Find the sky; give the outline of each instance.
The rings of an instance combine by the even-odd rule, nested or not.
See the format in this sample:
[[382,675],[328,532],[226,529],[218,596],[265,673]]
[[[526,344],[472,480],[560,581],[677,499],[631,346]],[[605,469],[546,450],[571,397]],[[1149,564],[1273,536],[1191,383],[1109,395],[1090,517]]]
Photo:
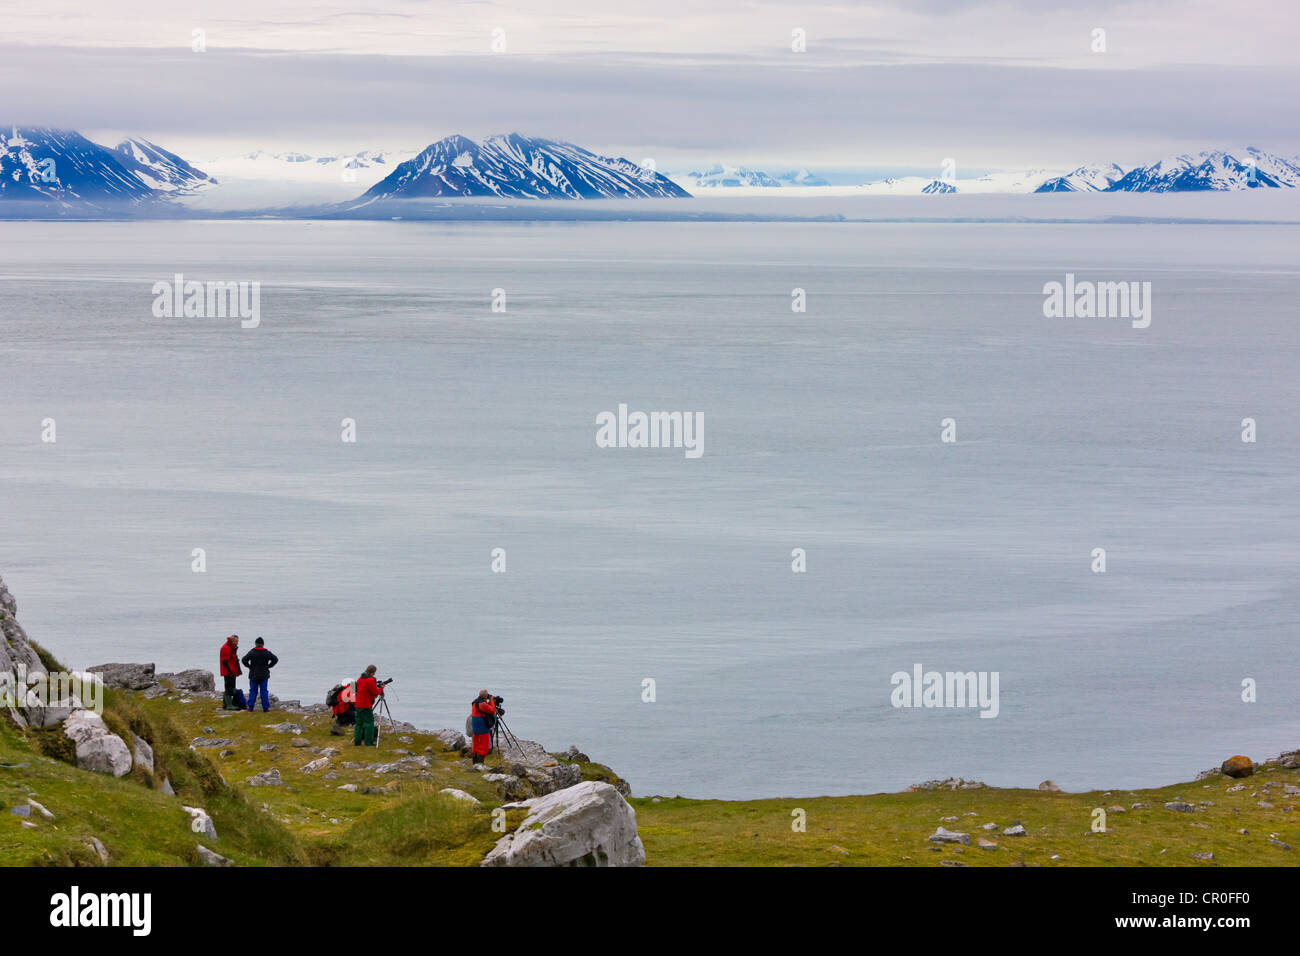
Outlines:
[[1292,0],[1092,0],[882,0],[872,3],[709,0],[498,2],[491,0],[4,0],[0,5],[0,79],[7,124],[75,127],[100,142],[140,134],[185,155],[216,156],[262,149],[316,153],[379,147],[417,149],[455,131],[473,137],[508,131],[568,140],[599,152],[653,160],[663,170],[715,161],[766,167],[827,169],[940,167],[950,157],[960,169],[1059,167],[1099,161],[1139,164],[1176,152],[1249,144],[1290,156],[1300,154],[1300,4]]

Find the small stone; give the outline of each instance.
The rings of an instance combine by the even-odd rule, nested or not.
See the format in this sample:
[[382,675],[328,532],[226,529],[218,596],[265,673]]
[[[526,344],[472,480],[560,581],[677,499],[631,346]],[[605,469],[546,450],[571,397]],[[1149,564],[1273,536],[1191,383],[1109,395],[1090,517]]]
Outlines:
[[1042,781],[1038,786],[1038,790],[1046,792],[1061,792],[1061,788],[1053,781],[1049,779]]
[[21,804],[10,809],[10,813],[13,815],[24,818],[30,817],[33,808],[28,804]]
[[96,853],[102,864],[107,864],[109,861],[109,854],[104,844],[97,838],[92,836],[87,838],[84,842],[88,846]]
[[454,788],[443,788],[440,793],[445,794],[457,800],[477,805],[481,802],[468,793],[462,790]]
[[283,783],[278,769],[273,768],[248,778],[246,783],[250,786],[281,786]]
[[1191,857],[1194,859],[1201,861],[1212,861],[1215,855],[1211,852],[1192,852]]
[[305,728],[299,724],[287,722],[271,725],[263,725],[268,729],[276,733],[288,733],[300,736],[306,732]]
[[301,768],[301,772],[309,774],[328,768],[330,765],[330,761],[328,757],[321,757],[308,763]]
[[1275,809],[1274,804],[1266,801],[1257,801],[1257,807],[1261,809],[1270,810]]
[[34,823],[27,820],[21,820],[20,823],[21,827],[27,829],[37,829],[37,825]]
[[214,840],[219,839],[213,821],[204,809],[182,805],[183,810],[191,815],[190,827],[191,831]]
[[291,740],[291,745],[296,748],[311,747],[310,741],[300,736],[296,736]]
[[983,825],[981,828],[987,831],[996,830],[998,826],[996,823],[990,822]]
[[1003,835],[1009,837],[1020,837],[1027,836],[1027,832],[1022,825],[1017,824],[1003,830]]
[[1115,813],[1126,813],[1127,809],[1120,805],[1114,805],[1107,808],[1108,812]]
[[1278,847],[1282,849],[1287,851],[1291,850],[1291,846],[1279,840],[1275,839],[1270,839],[1270,844]]
[[344,791],[351,792],[356,792],[358,789],[358,785],[350,783],[341,785],[337,789]]
[[1142,810],[1150,809],[1149,805],[1144,803],[1135,803],[1131,805],[1130,809],[1137,810],[1141,809]]
[[1049,858],[1054,861],[1059,860],[1061,859],[1060,855],[1053,855]]
[[1180,801],[1172,801],[1164,804],[1165,809],[1177,812],[1195,812],[1196,808],[1191,804]]
[[263,752],[268,752],[275,751],[278,745],[271,743],[260,745],[259,750]]
[[230,860],[199,844],[196,849],[200,859],[203,863],[209,866],[228,867],[233,865]]
[[941,826],[928,838],[930,842],[943,843],[954,843],[968,845],[970,844],[970,835],[965,833],[960,833],[947,830]]
[[978,847],[984,850],[995,850],[999,847],[997,843],[981,837],[978,840]]
[[46,819],[53,820],[55,815],[41,804],[29,798],[28,801],[28,805]]

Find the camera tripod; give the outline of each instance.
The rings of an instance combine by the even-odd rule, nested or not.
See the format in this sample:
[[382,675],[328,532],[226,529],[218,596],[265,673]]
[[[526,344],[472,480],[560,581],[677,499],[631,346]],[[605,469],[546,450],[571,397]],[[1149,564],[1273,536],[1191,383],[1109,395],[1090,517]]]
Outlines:
[[389,720],[390,728],[390,733],[395,726],[395,722],[391,714],[388,703],[384,696],[380,695],[376,700],[374,707],[375,715],[375,725],[376,735],[375,746],[378,751],[381,735],[379,716],[381,712]]
[[491,750],[495,751],[499,750],[499,736],[503,732],[508,746],[517,750],[521,749],[516,738],[505,723],[500,713],[495,718],[491,732]]

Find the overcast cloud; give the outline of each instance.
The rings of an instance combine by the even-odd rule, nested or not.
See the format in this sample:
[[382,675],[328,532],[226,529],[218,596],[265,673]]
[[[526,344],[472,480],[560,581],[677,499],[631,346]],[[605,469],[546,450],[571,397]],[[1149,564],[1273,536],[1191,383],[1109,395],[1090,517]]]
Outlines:
[[[949,155],[966,167],[1058,165],[1092,160],[1145,161],[1176,150],[1249,143],[1293,156],[1300,151],[1295,91],[1300,88],[1300,11],[1294,3],[1248,0],[1228,6],[1192,0],[1159,3],[938,0],[904,3],[667,2],[626,7],[576,0],[519,3],[380,0],[367,9],[335,0],[199,3],[170,0],[7,0],[0,12],[0,75],[9,123],[74,127],[102,139],[137,133],[198,156],[263,148],[420,147],[453,131],[473,136],[509,130],[566,139],[662,166],[708,157],[741,162],[847,166],[937,165]],[[493,29],[505,30],[506,52],[489,53]],[[1090,52],[1094,28],[1106,30],[1106,53]],[[807,32],[807,53],[789,49],[796,27]],[[207,52],[190,51],[194,29],[203,29]]]

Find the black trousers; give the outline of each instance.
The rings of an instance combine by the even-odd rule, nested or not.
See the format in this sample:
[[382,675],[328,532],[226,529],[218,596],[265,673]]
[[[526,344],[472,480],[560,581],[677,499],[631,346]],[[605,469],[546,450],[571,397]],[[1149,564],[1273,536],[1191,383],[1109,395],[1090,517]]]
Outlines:
[[226,694],[232,694],[236,689],[236,677],[227,675],[224,675],[224,690]]

